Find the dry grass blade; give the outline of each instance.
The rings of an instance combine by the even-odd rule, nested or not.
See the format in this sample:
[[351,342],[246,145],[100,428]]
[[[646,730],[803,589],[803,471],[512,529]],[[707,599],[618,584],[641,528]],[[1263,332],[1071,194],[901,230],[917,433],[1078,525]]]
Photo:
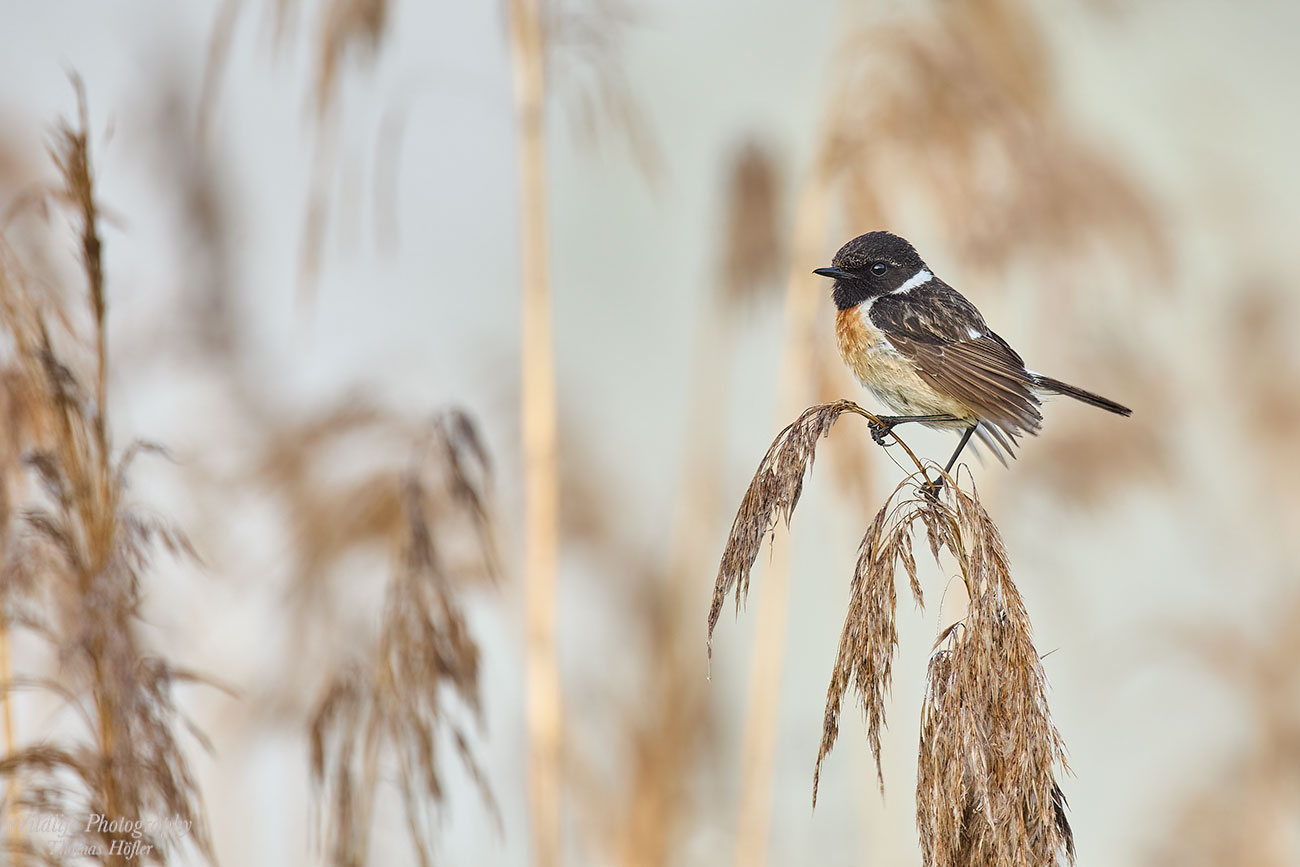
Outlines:
[[433,834],[429,808],[442,808],[445,798],[439,740],[449,739],[490,809],[497,811],[484,775],[469,746],[469,737],[446,696],[451,695],[481,728],[483,721],[479,690],[479,652],[454,591],[442,540],[464,520],[481,529],[478,540],[485,565],[497,561],[486,529],[487,461],[476,431],[465,415],[452,411],[435,422],[430,448],[402,479],[400,497],[403,520],[378,641],[367,658],[344,665],[327,683],[310,721],[312,775],[325,808],[321,816],[325,851],[332,864],[359,864],[367,862],[372,820],[381,773],[396,774],[412,846],[421,865],[432,864]]

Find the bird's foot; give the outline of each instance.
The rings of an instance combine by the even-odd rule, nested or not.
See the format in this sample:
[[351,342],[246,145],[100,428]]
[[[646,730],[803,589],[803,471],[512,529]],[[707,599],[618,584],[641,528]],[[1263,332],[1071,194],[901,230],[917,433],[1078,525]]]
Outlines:
[[891,433],[894,426],[898,423],[895,419],[888,417],[881,417],[874,419],[869,419],[868,426],[873,440],[877,445],[884,446],[886,445],[885,437]]
[[938,505],[938,496],[945,484],[945,479],[941,476],[933,481],[928,480],[919,488],[921,497],[933,505]]

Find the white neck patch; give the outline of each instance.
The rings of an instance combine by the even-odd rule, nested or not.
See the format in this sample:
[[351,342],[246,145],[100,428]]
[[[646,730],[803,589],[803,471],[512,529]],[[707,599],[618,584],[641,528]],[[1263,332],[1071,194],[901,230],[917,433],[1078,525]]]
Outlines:
[[923,285],[929,282],[933,279],[933,275],[928,269],[922,268],[896,289],[888,294],[904,294],[915,288]]

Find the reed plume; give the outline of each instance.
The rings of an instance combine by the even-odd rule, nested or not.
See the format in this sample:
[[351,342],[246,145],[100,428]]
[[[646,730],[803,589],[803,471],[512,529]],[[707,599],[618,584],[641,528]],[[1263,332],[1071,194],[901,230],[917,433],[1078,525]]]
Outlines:
[[16,802],[8,805],[26,828],[62,827],[59,834],[6,835],[5,847],[13,862],[126,864],[137,856],[165,865],[188,849],[210,863],[213,855],[200,796],[179,731],[186,727],[202,746],[207,741],[176,707],[175,686],[204,679],[151,650],[141,635],[141,610],[153,556],[160,550],[190,560],[196,556],[184,533],[160,516],[150,514],[131,501],[128,484],[131,463],[141,454],[162,451],[157,445],[136,441],[119,452],[113,448],[108,409],[109,358],[106,322],[108,299],[84,89],[74,76],[79,108],[77,124],[60,123],[49,148],[63,184],[49,196],[72,212],[85,284],[84,308],[61,309],[59,296],[34,290],[6,245],[0,276],[11,420],[31,482],[26,500],[7,515],[2,611],[6,625],[44,639],[53,673],[29,672],[6,678],[3,688],[8,697],[21,685],[58,699],[76,725],[11,746],[0,760],[0,775],[18,783]]
[[[323,262],[326,232],[342,168],[338,154],[342,129],[340,87],[343,71],[350,62],[363,68],[376,62],[383,47],[392,13],[390,0],[318,0],[312,11],[312,83],[304,96],[313,131],[310,182],[299,246],[298,296],[301,303],[312,302]],[[244,0],[223,0],[217,11],[209,40],[198,110],[199,140],[206,141],[215,113],[236,27],[244,8]],[[272,23],[271,44],[278,50],[297,33],[301,12],[298,0],[266,0],[265,6]]]
[[[939,549],[946,549],[959,564],[970,598],[965,618],[945,629],[928,667],[926,700],[923,706],[917,782],[917,818],[925,865],[971,865],[995,863],[1025,867],[1058,863],[1061,855],[1073,863],[1076,849],[1056,771],[1069,772],[1064,743],[1048,712],[1048,682],[1032,640],[1032,630],[1025,605],[1010,576],[1009,559],[996,526],[980,503],[973,482],[969,494],[952,484],[941,506],[923,505],[926,530],[936,562]],[[915,585],[915,570],[904,561]]]
[[[882,789],[881,738],[897,643],[895,575],[901,565],[917,604],[924,604],[912,536],[919,523],[937,564],[945,552],[958,565],[969,600],[965,616],[942,631],[929,664],[918,759],[917,821],[925,867],[986,864],[1045,865],[1074,860],[1073,839],[1055,772],[1068,770],[1063,742],[1048,713],[1046,677],[1034,648],[1028,614],[1010,575],[1009,558],[997,529],[972,486],[966,492],[955,479],[921,463],[902,440],[890,434],[917,470],[894,488],[864,535],[850,588],[850,601],[828,692],[821,740],[814,769],[813,800],[815,805],[822,764],[838,738],[843,697],[852,684],[866,716],[867,734]],[[722,558],[708,619],[710,642],[727,596],[733,593],[738,607],[748,592],[751,571],[761,545],[779,522],[790,523],[819,442],[839,417],[848,412],[872,421],[876,418],[848,400],[811,407],[776,436],[743,497]],[[942,493],[935,495],[930,472],[943,476]]]
[[[758,649],[751,664],[749,693],[745,715],[746,725],[742,741],[742,774],[734,859],[738,867],[760,867],[766,857],[780,679],[785,632],[789,561],[785,546],[776,545],[768,572],[768,587],[759,600],[755,644]],[[820,161],[803,181],[797,200],[785,295],[785,333],[777,392],[777,415],[781,419],[807,401],[814,366],[818,288],[811,271],[819,262],[825,242],[832,189]]]
[[487,505],[488,468],[486,454],[473,424],[459,411],[438,416],[426,442],[400,481],[401,531],[394,543],[393,566],[378,636],[369,653],[338,668],[323,689],[310,722],[311,771],[323,808],[320,812],[323,850],[331,864],[367,864],[379,780],[396,775],[411,844],[421,866],[433,864],[434,836],[430,810],[444,807],[443,759],[439,754],[439,741],[448,739],[491,810],[497,812],[487,781],[472,751],[469,736],[447,696],[464,708],[481,730],[484,721],[479,692],[479,653],[458,600],[452,570],[456,538],[473,537],[486,569],[495,562]]
[[719,277],[724,308],[729,309],[731,304],[749,298],[760,297],[767,291],[778,286],[780,277],[787,265],[788,251],[783,241],[783,194],[780,164],[771,147],[758,139],[749,139],[742,144],[729,161],[726,195],[727,206],[725,226],[722,231],[725,242]]
[[636,4],[627,0],[546,0],[538,6],[548,87],[561,96],[570,124],[579,140],[590,149],[599,149],[612,134],[622,139],[633,164],[648,182],[657,182],[662,172],[662,160],[656,138],[635,96],[633,86],[622,62],[625,36],[638,22]]
[[[225,414],[249,444],[235,466],[198,473],[202,482],[224,482],[206,493],[219,503],[242,502],[253,492],[265,492],[283,518],[284,594],[277,610],[291,653],[260,656],[226,738],[225,765],[239,763],[241,750],[271,728],[278,737],[303,735],[313,789],[316,848],[327,863],[372,864],[384,848],[383,817],[392,807],[405,821],[404,843],[417,863],[436,863],[441,819],[455,807],[448,786],[448,764],[461,763],[500,829],[503,823],[480,763],[474,737],[487,728],[480,691],[480,644],[467,623],[465,594],[476,586],[495,585],[501,575],[489,453],[474,421],[458,409],[439,412],[430,422],[418,422],[351,389],[305,412],[286,407],[238,316],[227,178],[212,146],[197,138],[180,102],[170,94],[154,112],[163,138],[158,157],[177,193],[202,266],[178,319],[182,346],[219,375],[231,402]],[[217,550],[238,549],[231,538],[215,533],[208,546]],[[361,450],[362,462],[339,461]],[[229,523],[213,520],[210,530]]]
[[956,0],[931,7],[925,14],[887,23],[865,22],[850,28],[842,75],[831,101],[838,114],[827,141],[826,160],[845,196],[846,212],[853,225],[869,228],[893,226],[904,213],[915,221],[917,204],[939,227],[940,233],[968,264],[1002,272],[1017,261],[1036,260],[1051,265],[1086,252],[1094,241],[1161,274],[1168,272],[1170,249],[1158,210],[1144,189],[1111,155],[1090,143],[1067,122],[1053,88],[1048,49],[1029,5],[1019,0]]
[[814,462],[817,444],[843,412],[866,413],[849,400],[811,407],[779,433],[761,461],[742,499],[727,539],[708,616],[708,652],[712,653],[712,638],[728,594],[734,591],[736,611],[748,594],[752,568],[764,540],[772,534],[777,524],[784,522],[788,527],[802,493],[805,474]]

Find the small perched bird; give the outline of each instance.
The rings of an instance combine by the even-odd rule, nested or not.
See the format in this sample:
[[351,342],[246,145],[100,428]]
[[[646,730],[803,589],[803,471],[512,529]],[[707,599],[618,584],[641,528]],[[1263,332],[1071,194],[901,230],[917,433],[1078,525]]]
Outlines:
[[1131,415],[1131,409],[1096,394],[1027,369],[1018,353],[988,326],[974,305],[931,272],[909,241],[888,232],[876,231],[852,239],[835,254],[831,266],[813,272],[833,279],[837,343],[842,358],[860,381],[899,416],[885,416],[871,428],[877,443],[897,424],[914,421],[936,429],[963,430],[961,439],[943,471],[948,474],[973,434],[977,434],[1003,463],[1021,433],[1036,434],[1041,425],[1040,395],[1061,394],[1123,416]]

